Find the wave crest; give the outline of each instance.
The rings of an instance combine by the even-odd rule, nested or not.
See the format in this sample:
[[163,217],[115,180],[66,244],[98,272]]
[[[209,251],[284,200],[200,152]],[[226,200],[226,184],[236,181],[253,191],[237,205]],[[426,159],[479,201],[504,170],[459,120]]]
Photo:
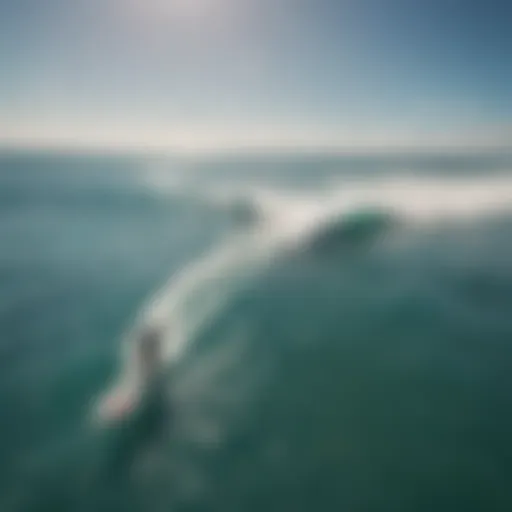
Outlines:
[[101,401],[100,411],[107,408],[113,397],[131,396],[135,400],[139,399],[143,385],[137,348],[144,331],[148,328],[158,331],[162,341],[161,366],[167,366],[176,362],[198,331],[222,309],[239,285],[274,258],[286,251],[299,248],[309,250],[328,250],[332,244],[346,243],[388,227],[394,218],[416,225],[447,220],[468,220],[483,216],[512,211],[512,177],[506,176],[463,178],[433,178],[406,176],[387,176],[366,181],[353,179],[333,182],[315,192],[293,191],[248,184],[202,188],[197,183],[192,187],[187,183],[181,190],[200,198],[214,208],[219,208],[241,219],[245,229],[227,237],[215,249],[184,268],[170,279],[150,300],[141,311],[134,328],[125,341],[121,372],[116,384]]

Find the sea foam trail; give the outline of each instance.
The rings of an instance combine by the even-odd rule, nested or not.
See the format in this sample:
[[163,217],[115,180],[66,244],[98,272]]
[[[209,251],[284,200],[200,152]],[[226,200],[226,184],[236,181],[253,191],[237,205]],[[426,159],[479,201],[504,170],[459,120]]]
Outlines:
[[368,209],[381,209],[415,225],[449,219],[462,220],[505,212],[512,212],[512,176],[461,178],[433,178],[395,175],[366,181],[348,180],[332,182],[323,190],[312,192],[286,191],[258,185],[222,186],[205,190],[195,186],[194,195],[202,197],[212,205],[224,209],[246,200],[259,214],[259,220],[253,227],[229,236],[210,252],[185,267],[160,289],[141,310],[134,328],[123,344],[123,362],[120,375],[113,389],[101,400],[100,415],[108,416],[112,403],[137,400],[143,390],[144,382],[139,368],[137,347],[143,332],[149,328],[159,333],[162,345],[161,365],[165,367],[177,361],[201,328],[223,308],[239,285],[265,264],[285,251],[304,246],[309,238],[333,222],[343,222],[344,216]]
[[144,386],[143,378],[138,360],[138,345],[144,333],[149,329],[158,334],[161,345],[161,364],[165,366],[179,358],[189,341],[197,334],[198,330],[219,312],[225,305],[232,293],[242,281],[246,280],[272,253],[272,238],[262,232],[252,232],[233,237],[221,244],[215,249],[184,268],[170,279],[140,312],[134,328],[125,341],[123,347],[123,362],[119,381],[100,403],[100,416],[107,416],[120,404],[138,400]]

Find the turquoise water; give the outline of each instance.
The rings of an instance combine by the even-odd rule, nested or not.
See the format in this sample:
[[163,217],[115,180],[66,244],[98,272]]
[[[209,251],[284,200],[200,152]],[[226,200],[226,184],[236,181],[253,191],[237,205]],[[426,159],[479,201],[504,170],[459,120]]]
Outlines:
[[[169,159],[161,158],[10,153],[0,156],[0,511],[322,510],[371,511],[512,511],[512,373],[512,160],[506,157],[416,156],[354,157],[267,155]],[[168,353],[162,361],[165,379],[161,394],[147,399],[136,413],[112,425],[96,418],[101,397],[123,386],[129,372],[123,358],[139,327],[157,320],[163,326]]]

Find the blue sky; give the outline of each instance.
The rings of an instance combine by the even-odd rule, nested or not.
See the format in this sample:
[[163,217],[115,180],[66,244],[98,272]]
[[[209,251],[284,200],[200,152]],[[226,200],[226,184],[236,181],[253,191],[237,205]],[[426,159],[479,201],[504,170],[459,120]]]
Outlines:
[[451,0],[0,0],[0,143],[19,145],[158,147],[185,149],[246,146],[367,147],[491,146],[510,145],[512,138],[512,1]]

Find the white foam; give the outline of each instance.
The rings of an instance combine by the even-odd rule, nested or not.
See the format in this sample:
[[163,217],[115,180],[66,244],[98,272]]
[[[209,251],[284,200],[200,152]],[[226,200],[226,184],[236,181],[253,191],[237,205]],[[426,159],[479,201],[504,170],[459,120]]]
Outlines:
[[334,218],[366,208],[378,208],[399,215],[407,221],[415,223],[434,222],[447,219],[465,220],[512,210],[512,176],[475,177],[471,178],[439,178],[396,175],[363,180],[354,179],[328,183],[324,190],[309,193],[285,191],[256,184],[208,189],[195,188],[196,192],[214,204],[225,205],[242,199],[252,201],[262,213],[260,223],[247,232],[237,234],[221,242],[215,249],[184,268],[167,282],[141,311],[137,324],[125,344],[125,362],[116,390],[137,389],[140,385],[133,343],[137,343],[140,329],[149,326],[157,328],[163,337],[162,365],[169,365],[177,360],[200,329],[224,307],[237,285],[274,256],[287,249],[291,249]]
[[458,178],[453,177],[439,178],[396,175],[372,181],[352,184],[347,187],[340,187],[335,202],[342,202],[351,209],[367,205],[385,208],[395,212],[411,222],[423,221],[437,221],[443,219],[462,219],[494,214],[512,210],[512,175],[497,175],[489,177],[481,176]]

